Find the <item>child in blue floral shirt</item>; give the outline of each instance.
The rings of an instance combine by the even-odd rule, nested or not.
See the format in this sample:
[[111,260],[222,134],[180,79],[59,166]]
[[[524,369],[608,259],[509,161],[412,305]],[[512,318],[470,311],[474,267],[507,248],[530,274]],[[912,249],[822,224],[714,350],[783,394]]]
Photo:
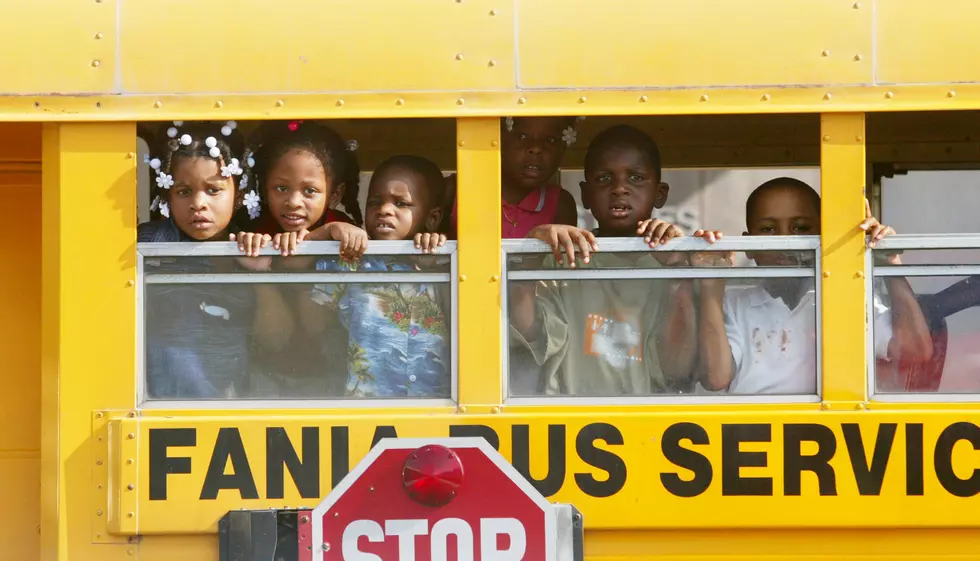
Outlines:
[[[348,379],[346,392],[349,397],[385,398],[394,397],[450,397],[451,384],[450,327],[444,311],[449,309],[449,287],[425,283],[372,284],[345,284],[315,285],[311,295],[327,314],[326,325],[340,323],[348,335]],[[429,253],[446,242],[446,236],[435,232],[442,220],[443,176],[435,164],[423,158],[412,156],[396,156],[382,163],[372,175],[365,211],[365,228],[371,240],[413,240],[421,253]],[[419,258],[403,256],[399,258],[369,257],[352,264],[339,259],[321,259],[317,264],[317,271],[408,272],[421,270]],[[311,323],[325,325],[317,317]],[[303,320],[310,327],[309,317]]]

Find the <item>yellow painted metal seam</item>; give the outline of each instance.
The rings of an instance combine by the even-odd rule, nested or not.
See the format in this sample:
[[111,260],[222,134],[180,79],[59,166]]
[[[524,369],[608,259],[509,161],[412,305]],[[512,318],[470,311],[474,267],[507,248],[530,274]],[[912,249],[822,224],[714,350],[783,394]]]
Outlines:
[[773,113],[826,113],[953,110],[980,110],[980,83],[955,84],[874,86],[788,87],[778,85],[742,89],[724,88],[553,90],[456,90],[421,92],[230,93],[226,95],[202,94],[96,94],[89,96],[0,96],[0,121],[94,121],[232,119],[458,117],[541,115],[665,115]]
[[501,209],[500,120],[495,118],[465,118],[457,121],[457,190],[459,251],[458,256],[458,388],[461,413],[467,407],[499,406],[503,398],[501,335],[501,231],[499,226]]
[[858,226],[864,218],[864,197],[866,168],[865,147],[865,115],[861,113],[846,114],[826,114],[821,117],[821,234],[822,302],[821,319],[822,397],[825,403],[839,402],[853,402],[859,408],[867,398],[866,321],[866,304],[865,261],[865,236]]

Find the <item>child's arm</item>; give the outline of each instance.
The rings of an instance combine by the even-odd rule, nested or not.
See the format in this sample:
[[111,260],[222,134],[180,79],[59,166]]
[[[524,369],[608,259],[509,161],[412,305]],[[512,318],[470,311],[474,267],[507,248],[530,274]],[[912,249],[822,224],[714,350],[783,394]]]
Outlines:
[[[700,323],[698,331],[698,378],[706,389],[715,391],[728,389],[733,379],[735,371],[735,361],[729,337],[724,304],[726,285],[726,279],[700,279]],[[734,266],[734,253],[697,253],[692,258],[692,265],[697,266]]]
[[[887,277],[888,292],[891,300],[891,337],[884,352],[876,346],[876,355],[881,358],[910,360],[916,362],[925,362],[932,358],[933,346],[930,331],[917,298],[905,277]],[[865,199],[866,219],[858,226],[869,234],[868,246],[873,248],[878,241],[896,232],[893,228],[883,225],[871,214],[869,202]],[[893,265],[901,265],[900,255],[888,256],[889,263]]]
[[[255,284],[254,288],[256,296],[256,309],[252,332],[259,344],[271,351],[278,351],[284,347],[295,331],[295,322],[283,293],[275,285]],[[269,245],[273,239],[268,235],[242,232],[238,234],[231,234],[229,238],[233,242],[237,241],[239,248],[246,256],[238,259],[239,266],[251,271],[269,271],[272,267],[272,257],[259,257],[261,249]]]
[[[687,279],[669,280],[660,307],[662,320],[659,322],[655,340],[662,371],[666,379],[678,382],[677,387],[686,387],[692,377],[697,356],[698,338],[697,311],[696,311],[693,280]],[[683,233],[677,228],[665,223],[657,223],[651,220],[643,222],[638,232],[649,244],[658,240],[662,244],[674,238],[683,237]],[[686,253],[673,252],[657,254],[658,258],[662,255],[661,262],[669,266],[686,265],[689,257]],[[699,229],[694,235],[712,243],[723,236],[720,232]]]

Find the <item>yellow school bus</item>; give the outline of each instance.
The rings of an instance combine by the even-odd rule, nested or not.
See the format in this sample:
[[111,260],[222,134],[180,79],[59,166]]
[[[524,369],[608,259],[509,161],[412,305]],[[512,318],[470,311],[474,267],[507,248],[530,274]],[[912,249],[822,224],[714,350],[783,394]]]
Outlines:
[[[979,551],[980,390],[969,321],[941,317],[934,332],[945,361],[921,383],[879,384],[887,366],[875,361],[869,307],[879,279],[900,274],[928,293],[980,272],[975,182],[964,176],[980,166],[980,42],[975,31],[980,5],[970,0],[938,4],[907,0],[722,0],[589,2],[584,0],[242,1],[12,0],[0,23],[0,223],[2,255],[0,494],[5,498],[0,533],[5,560],[219,560],[218,522],[228,511],[312,507],[383,437],[486,436],[551,501],[572,504],[585,516],[585,559],[970,559]],[[136,245],[137,222],[147,216],[141,130],[177,120],[235,120],[252,125],[267,119],[322,119],[361,145],[357,156],[366,173],[392,153],[419,153],[458,177],[459,240],[447,250],[454,263],[438,280],[454,288],[453,391],[449,399],[409,401],[288,399],[158,400],[147,398],[142,374],[146,259],[181,256]],[[689,206],[672,209],[695,227],[726,224],[725,248],[735,251],[795,250],[815,255],[806,272],[816,278],[818,391],[813,395],[704,395],[583,397],[520,394],[510,384],[506,297],[510,283],[548,276],[507,268],[515,254],[548,252],[541,244],[500,238],[501,118],[554,115],[586,117],[562,164],[562,184],[573,192],[589,138],[614,123],[630,123],[648,132],[660,145],[667,177],[694,184]],[[747,173],[754,185],[777,173],[808,177],[823,197],[820,237],[740,239],[745,190],[727,189]],[[901,234],[870,251],[860,230],[865,200]],[[282,455],[287,444],[311,474],[300,483]],[[875,251],[904,251],[906,266],[879,267]],[[161,457],[151,434],[178,434]],[[615,251],[642,252],[642,244],[616,239]]]

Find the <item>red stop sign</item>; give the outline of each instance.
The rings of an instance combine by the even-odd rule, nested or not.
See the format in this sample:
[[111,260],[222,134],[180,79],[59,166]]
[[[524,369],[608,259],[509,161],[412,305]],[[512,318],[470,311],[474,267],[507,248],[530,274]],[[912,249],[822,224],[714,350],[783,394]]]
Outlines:
[[[507,461],[482,438],[445,438],[441,439],[383,439],[368,454],[311,513],[313,561],[556,561],[557,526],[555,510]],[[403,468],[415,451],[433,445],[442,446],[452,451],[462,467],[462,483],[452,487],[451,500],[441,506],[428,506],[410,495],[403,482]]]

